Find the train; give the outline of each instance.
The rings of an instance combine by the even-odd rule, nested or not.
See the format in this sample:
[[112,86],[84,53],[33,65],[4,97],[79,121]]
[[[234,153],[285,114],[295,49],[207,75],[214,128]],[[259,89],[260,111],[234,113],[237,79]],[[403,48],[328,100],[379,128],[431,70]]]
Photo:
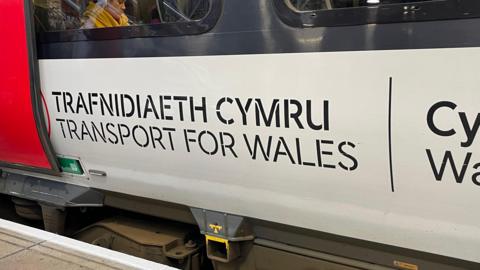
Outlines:
[[11,198],[20,217],[41,220],[48,231],[65,234],[67,216],[107,207],[157,218],[153,221],[121,216],[100,220],[74,232],[76,239],[189,270],[204,269],[480,269],[480,217],[475,209],[480,197],[480,143],[476,138],[480,125],[480,77],[475,63],[480,63],[480,2],[471,0],[97,0],[0,0],[0,13],[7,23],[0,25],[2,70],[0,77],[0,192]]

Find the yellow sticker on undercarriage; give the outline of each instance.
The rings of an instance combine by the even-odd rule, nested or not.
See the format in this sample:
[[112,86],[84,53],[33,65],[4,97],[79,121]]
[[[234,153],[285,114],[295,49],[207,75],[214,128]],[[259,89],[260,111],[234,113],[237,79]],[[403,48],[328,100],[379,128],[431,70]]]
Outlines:
[[404,262],[398,261],[395,260],[394,262],[394,266],[398,267],[402,269],[409,270],[417,270],[419,269],[417,265]]
[[218,234],[223,228],[221,225],[213,224],[209,224],[209,226],[214,232],[214,233]]

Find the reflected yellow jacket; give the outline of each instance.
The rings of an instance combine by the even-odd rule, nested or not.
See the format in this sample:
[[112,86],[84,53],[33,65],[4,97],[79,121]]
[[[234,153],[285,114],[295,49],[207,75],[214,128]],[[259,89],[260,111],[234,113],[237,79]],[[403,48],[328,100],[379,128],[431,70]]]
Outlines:
[[[95,28],[111,27],[122,26],[128,26],[128,19],[125,14],[121,14],[120,21],[117,21],[108,11],[92,2],[89,3],[84,14],[85,17],[92,23]],[[88,25],[88,21],[84,23]]]

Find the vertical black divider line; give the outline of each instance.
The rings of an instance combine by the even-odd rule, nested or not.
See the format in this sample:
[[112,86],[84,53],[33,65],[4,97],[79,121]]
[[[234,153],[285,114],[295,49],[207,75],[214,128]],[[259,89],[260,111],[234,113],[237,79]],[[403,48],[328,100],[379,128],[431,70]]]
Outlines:
[[393,192],[395,191],[394,186],[393,170],[392,153],[392,138],[391,140],[392,134],[391,136],[392,130],[391,124],[392,120],[392,81],[393,81],[392,77],[389,77],[389,94],[388,115],[388,135],[389,153],[389,157],[390,175],[391,191]]

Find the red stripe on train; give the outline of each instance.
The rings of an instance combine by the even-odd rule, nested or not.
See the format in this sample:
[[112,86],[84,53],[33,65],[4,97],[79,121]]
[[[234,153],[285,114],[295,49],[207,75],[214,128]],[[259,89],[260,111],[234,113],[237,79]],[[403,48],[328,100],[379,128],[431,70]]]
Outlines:
[[0,161],[5,162],[41,168],[52,169],[39,138],[33,112],[30,87],[31,87],[30,74],[24,7],[24,0],[0,0],[0,16],[4,22],[0,24],[0,33],[1,37],[0,46]]

